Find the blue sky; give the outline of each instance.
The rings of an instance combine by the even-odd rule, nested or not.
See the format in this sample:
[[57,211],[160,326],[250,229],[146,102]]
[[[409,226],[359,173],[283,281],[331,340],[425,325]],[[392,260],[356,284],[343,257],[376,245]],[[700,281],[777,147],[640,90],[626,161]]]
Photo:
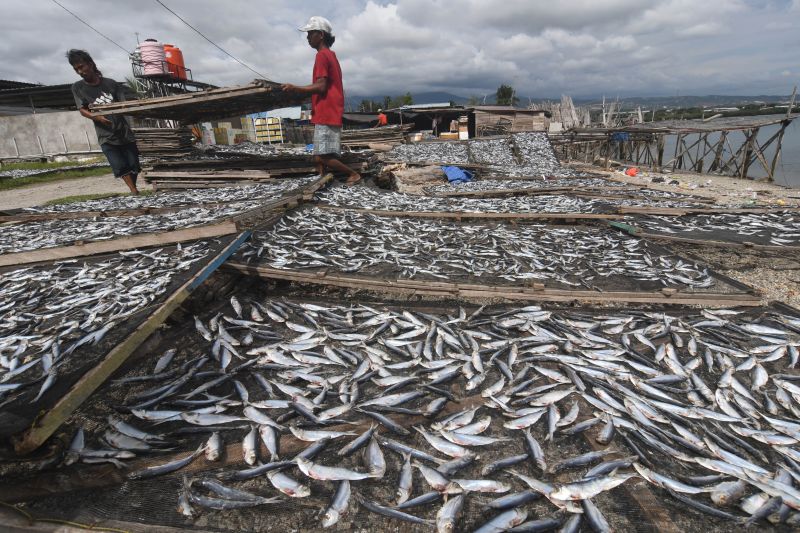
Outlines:
[[[621,95],[626,96],[663,96],[697,94],[788,94],[800,80],[800,0],[764,1],[720,0],[666,0],[658,2],[635,0],[581,0],[561,1],[397,0],[393,2],[346,0],[336,2],[252,0],[161,0],[215,42],[257,71],[278,82],[305,83],[310,77],[313,53],[297,29],[312,14],[330,18],[338,41],[333,45],[342,65],[348,94],[398,94],[404,92],[445,91],[464,96],[491,94],[501,82],[513,85],[519,94],[532,97]],[[70,47],[87,49],[107,76],[121,78],[131,75],[127,54],[80,23],[50,0],[4,0],[0,6],[0,58],[0,79],[62,84],[76,79],[63,54]],[[180,46],[197,80],[222,85],[244,84],[256,76],[205,41],[153,0],[58,0],[62,4],[130,51],[139,39],[151,37]]]

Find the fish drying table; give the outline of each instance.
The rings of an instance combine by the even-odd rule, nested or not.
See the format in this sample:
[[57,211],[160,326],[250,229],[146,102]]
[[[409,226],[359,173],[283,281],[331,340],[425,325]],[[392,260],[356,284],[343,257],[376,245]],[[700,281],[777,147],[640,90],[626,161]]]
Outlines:
[[[168,190],[192,188],[205,188],[224,187],[234,185],[251,185],[261,183],[275,183],[288,178],[316,173],[316,168],[309,156],[253,159],[188,160],[184,161],[161,162],[155,167],[144,172],[144,178],[158,190]],[[350,168],[360,172],[366,170],[366,163],[351,157],[342,161]]]
[[636,225],[636,221],[608,221],[609,226],[623,231],[633,236],[653,241],[660,241],[666,243],[672,242],[713,246],[721,248],[746,248],[758,250],[793,253],[800,252],[800,244],[791,245],[763,244],[764,240],[769,241],[769,237],[758,237],[745,235],[723,230],[717,230],[713,232],[704,233],[710,237],[690,236],[698,233],[686,232],[688,236],[683,236],[645,229]]
[[[290,281],[310,285],[321,285],[383,293],[425,297],[441,297],[454,298],[468,302],[495,301],[567,302],[588,303],[628,303],[678,305],[700,305],[709,307],[756,306],[761,305],[762,299],[752,294],[752,289],[737,283],[739,290],[746,288],[748,292],[722,293],[706,293],[684,292],[671,288],[665,288],[660,291],[645,292],[629,291],[602,291],[559,289],[547,288],[543,283],[515,286],[497,286],[463,283],[371,278],[323,271],[313,272],[256,266],[229,261],[223,268],[266,279]],[[713,273],[720,281],[726,277]],[[727,278],[726,282],[731,285],[734,280]]]
[[[730,305],[759,305],[761,300],[752,288],[721,274],[707,270],[701,275],[712,281],[706,289],[703,283],[675,282],[662,284],[651,280],[638,280],[640,272],[621,267],[603,276],[586,261],[605,259],[605,246],[623,247],[623,243],[605,231],[591,227],[535,225],[532,220],[509,222],[499,217],[483,223],[468,224],[440,218],[427,219],[364,214],[348,209],[336,210],[314,206],[288,212],[272,224],[259,227],[250,243],[224,266],[262,278],[406,295],[459,298],[471,301],[485,299],[567,302],[623,302],[721,306]],[[442,262],[496,248],[476,247],[456,239],[466,228],[475,240],[478,234],[497,237],[502,230],[504,237],[497,244],[505,253],[483,260],[472,273],[450,268],[419,278],[397,272],[415,268],[415,261],[401,263],[386,258],[410,255],[409,260],[421,253],[423,258],[438,251]],[[522,247],[524,238],[535,244],[535,254],[549,254],[547,261],[561,269],[545,276],[523,276],[536,273],[536,264],[525,264],[514,279],[498,277],[507,270],[485,270],[514,261],[519,268],[519,260],[513,251],[504,251],[511,239]],[[313,266],[305,266],[282,259],[284,255],[255,259],[249,255],[254,250],[281,250],[287,239],[291,239],[297,254],[306,254],[319,260],[322,255],[340,249],[369,263],[368,269],[343,259]],[[668,258],[666,270],[653,267],[663,281],[677,263],[693,264],[662,247],[640,240],[641,244],[630,244],[636,249],[626,262],[635,258],[643,262],[644,254],[652,254],[652,261]],[[353,243],[348,252],[337,238],[335,229],[344,225],[357,229],[343,238]],[[580,272],[597,272],[598,276],[589,284],[570,278]],[[594,247],[581,253],[572,241],[572,237],[592,241]],[[411,245],[402,237],[405,230],[417,238],[409,251],[401,247]],[[441,253],[447,239],[455,239],[446,256]],[[359,248],[357,228],[362,227],[367,232]],[[394,219],[413,221],[414,227],[399,225]],[[400,228],[396,239],[383,228],[396,228]],[[314,243],[313,250],[306,251],[302,244],[306,241]],[[568,264],[558,263],[558,254],[563,254]],[[552,250],[547,249],[543,237],[551,241]],[[274,259],[281,263],[280,268],[270,264]],[[292,238],[283,234],[284,230],[293,233]],[[694,266],[698,276],[701,267]],[[298,241],[296,232],[304,238]]]
[[[330,483],[311,481],[312,497],[305,499],[286,498],[277,506],[247,510],[216,511],[203,509],[193,518],[183,518],[174,508],[182,477],[212,477],[243,468],[241,439],[228,439],[221,461],[211,462],[199,458],[179,471],[152,479],[132,480],[110,465],[76,465],[49,472],[40,472],[22,477],[6,477],[0,485],[0,499],[8,503],[25,503],[23,509],[32,515],[125,529],[159,531],[163,528],[208,528],[220,531],[277,531],[290,527],[303,531],[318,528],[318,510],[323,509],[330,497]],[[724,532],[732,523],[701,515],[672,500],[665,492],[638,479],[634,479],[597,497],[596,502],[617,529],[644,531],[695,531]],[[596,444],[591,436],[583,435],[557,435],[558,443],[545,443],[550,457],[568,457],[572,454],[607,449],[623,456],[631,454],[618,437],[607,447]],[[96,434],[102,431],[106,413],[117,414],[109,408],[127,394],[117,385],[114,396],[93,399],[93,405],[84,404],[73,424],[87,423]],[[368,527],[374,531],[426,531],[430,530],[372,516],[353,501],[344,527]],[[183,451],[127,462],[127,470],[132,472],[186,456],[207,434],[193,438],[194,443],[183,443]],[[395,489],[396,469],[388,470],[382,484],[367,481],[353,490],[374,499],[391,497]],[[488,402],[481,394],[464,392],[454,385],[458,400],[449,403],[437,419]],[[486,511],[482,496],[468,495],[474,501],[462,514],[460,523],[473,527],[484,520]],[[187,319],[182,324],[172,323],[169,328],[184,333],[184,337],[172,337],[167,332],[156,353],[174,345],[190,345],[182,340],[195,332]],[[307,445],[289,435],[281,435],[281,455],[289,458]],[[482,449],[480,461],[487,462],[519,448],[515,442],[513,447],[493,446]],[[362,418],[357,421],[325,428],[329,430],[366,430],[372,422]],[[273,490],[263,476],[238,486],[250,491]],[[392,418],[404,427],[426,423],[422,417],[391,414]],[[544,499],[530,505],[537,506],[532,517],[559,514]],[[429,307],[402,304],[396,311],[437,313]],[[411,514],[431,516],[439,504],[411,510]],[[321,463],[330,464],[337,460],[331,449],[326,449]],[[202,313],[205,320],[219,312],[231,310],[217,307]],[[385,449],[387,463],[396,464],[400,456]],[[263,295],[240,291],[237,296],[255,300]],[[416,494],[427,490],[419,477],[414,483]],[[438,312],[459,313],[453,307],[443,303]],[[556,483],[567,483],[572,475],[556,475]],[[553,314],[575,312],[573,308],[553,308]],[[496,473],[491,476],[508,481],[516,479],[506,474]],[[314,300],[315,306],[332,307],[337,304]],[[140,369],[130,368],[126,376],[140,376]],[[700,316],[696,311],[675,311],[678,318],[690,313]],[[590,320],[590,312],[577,311],[582,320]],[[266,457],[267,449],[259,442],[259,453]],[[597,313],[606,317],[615,312],[606,309]],[[755,317],[767,310],[745,311]],[[385,307],[374,302],[366,302],[371,307]],[[307,482],[295,471],[292,476]],[[581,415],[575,422],[582,422],[587,418]],[[584,410],[592,410],[579,400]],[[526,463],[519,468],[534,468]],[[544,430],[538,426],[537,437]],[[796,316],[794,310],[783,311]],[[661,319],[652,316],[653,323]],[[392,435],[395,440],[407,441]]]
[[250,231],[241,234],[237,237],[231,236],[221,239],[217,245],[211,245],[208,261],[197,261],[186,275],[175,277],[161,297],[147,307],[139,311],[121,327],[111,330],[107,339],[89,353],[80,352],[81,360],[65,375],[60,375],[54,386],[35,403],[21,404],[23,399],[30,400],[28,392],[15,399],[7,400],[1,411],[3,420],[2,433],[5,438],[14,435],[14,445],[17,452],[23,455],[34,451],[46,441],[72,412],[87,398],[137,349],[147,340],[180,304],[250,237]]
[[[135,234],[114,239],[76,243],[71,245],[46,248],[27,251],[0,254],[0,267],[21,265],[80,257],[125,250],[156,246],[161,246],[194,240],[217,237],[233,234],[257,223],[262,223],[264,217],[277,210],[295,207],[303,201],[311,198],[315,190],[313,187],[301,193],[281,198],[241,213],[220,222],[164,232]],[[76,219],[72,216],[54,216],[38,220]],[[314,184],[318,188],[323,186],[330,178],[323,178]],[[170,213],[183,211],[179,209],[164,211]]]
[[[0,224],[11,222],[24,222],[86,218],[119,217],[164,214],[169,214],[192,208],[208,209],[222,207],[244,201],[253,200],[263,201],[265,205],[277,205],[286,200],[293,200],[299,195],[305,200],[310,200],[315,193],[331,181],[331,177],[327,175],[321,178],[316,176],[303,180],[296,178],[279,180],[275,179],[250,187],[229,186],[217,192],[199,191],[163,193],[146,197],[124,197],[128,206],[114,206],[116,198],[110,198],[70,204],[59,209],[40,207],[14,210],[0,215]],[[225,198],[224,194],[232,194],[233,198]],[[294,182],[299,182],[297,187],[290,187]],[[309,182],[302,185],[302,180]],[[221,200],[219,194],[224,195]]]

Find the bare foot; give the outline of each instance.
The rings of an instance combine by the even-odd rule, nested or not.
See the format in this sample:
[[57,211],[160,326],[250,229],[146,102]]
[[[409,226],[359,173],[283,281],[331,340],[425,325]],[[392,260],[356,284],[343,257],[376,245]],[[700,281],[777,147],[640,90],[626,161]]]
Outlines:
[[362,178],[360,174],[356,173],[354,173],[346,180],[345,185],[350,186],[354,185],[361,181]]

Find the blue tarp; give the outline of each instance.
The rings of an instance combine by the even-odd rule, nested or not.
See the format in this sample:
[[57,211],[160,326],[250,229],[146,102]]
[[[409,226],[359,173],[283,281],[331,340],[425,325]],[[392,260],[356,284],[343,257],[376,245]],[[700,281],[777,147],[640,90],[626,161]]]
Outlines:
[[448,180],[451,184],[458,184],[468,182],[473,179],[473,174],[456,166],[442,166],[441,168],[447,176]]

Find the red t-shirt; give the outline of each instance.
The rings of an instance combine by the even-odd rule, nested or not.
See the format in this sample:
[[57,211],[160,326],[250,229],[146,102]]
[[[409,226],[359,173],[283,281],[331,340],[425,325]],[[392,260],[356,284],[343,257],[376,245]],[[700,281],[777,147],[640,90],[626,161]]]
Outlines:
[[388,124],[388,120],[386,115],[382,113],[381,112],[378,116],[378,125],[380,126],[384,126]]
[[341,126],[344,109],[344,94],[342,80],[341,68],[335,53],[329,49],[322,49],[317,52],[314,66],[312,83],[323,77],[327,78],[327,90],[323,94],[312,94],[312,123],[333,126]]

